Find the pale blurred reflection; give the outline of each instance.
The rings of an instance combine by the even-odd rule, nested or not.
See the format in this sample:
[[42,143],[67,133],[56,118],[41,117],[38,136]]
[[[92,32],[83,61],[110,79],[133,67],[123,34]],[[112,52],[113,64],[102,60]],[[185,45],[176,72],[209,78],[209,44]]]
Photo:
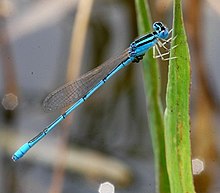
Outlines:
[[197,175],[201,174],[202,171],[203,173],[204,169],[204,162],[199,159],[195,158],[197,159],[193,159],[192,162],[193,175]]

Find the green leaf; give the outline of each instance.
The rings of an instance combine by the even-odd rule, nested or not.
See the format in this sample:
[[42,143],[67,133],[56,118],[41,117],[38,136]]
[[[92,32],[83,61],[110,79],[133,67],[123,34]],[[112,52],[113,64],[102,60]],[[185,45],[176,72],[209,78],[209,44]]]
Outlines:
[[[148,106],[148,116],[149,124],[151,135],[153,146],[154,156],[155,162],[156,184],[156,191],[162,193],[169,193],[170,191],[169,182],[166,165],[165,152],[164,130],[164,126],[162,108],[160,97],[160,84],[159,79],[160,81],[159,74],[158,65],[156,61],[153,57],[152,49],[150,49],[145,55],[143,60],[145,89],[147,98]],[[142,35],[150,32],[151,30],[152,23],[150,18],[150,14],[148,6],[147,1],[143,0],[135,0],[136,6],[137,18],[138,24],[139,34]]]
[[177,45],[175,49],[171,50],[171,54],[170,57],[178,57],[175,59],[170,60],[169,65],[168,82],[167,87],[166,102],[167,106],[165,112],[165,132],[166,150],[167,166],[170,184],[171,192],[174,193],[191,193],[195,192],[194,189],[192,173],[191,162],[190,134],[189,100],[190,94],[190,59],[189,52],[186,35],[184,27],[182,13],[181,0],[175,0],[174,3],[173,36],[177,38],[172,42],[172,46]]

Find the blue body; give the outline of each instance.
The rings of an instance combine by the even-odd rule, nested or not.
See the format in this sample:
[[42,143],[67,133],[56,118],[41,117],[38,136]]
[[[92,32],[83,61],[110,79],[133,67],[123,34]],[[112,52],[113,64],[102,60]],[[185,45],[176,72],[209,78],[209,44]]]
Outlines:
[[[109,68],[113,63],[115,66],[115,62],[119,61],[118,65],[113,68],[114,69],[108,68],[110,69],[104,76],[95,86],[85,92],[87,93],[81,97],[68,109],[53,122],[42,131],[36,136],[32,139],[26,143],[17,150],[11,158],[15,161],[19,159],[24,156],[31,147],[32,147],[52,130],[54,129],[56,125],[66,118],[70,113],[86,100],[99,88],[109,79],[116,73],[123,68],[129,64],[133,62],[137,63],[142,59],[144,54],[158,42],[158,39],[167,39],[169,34],[168,29],[160,22],[155,22],[153,25],[154,32],[151,33],[143,36],[135,40],[135,41],[130,44],[128,51],[125,51],[124,55],[122,57],[118,57],[117,60],[109,60]],[[73,87],[78,85],[73,83],[71,89],[73,92],[77,90],[77,97],[80,92],[80,88],[75,88]],[[53,92],[55,93],[51,95],[54,97],[59,92]],[[82,77],[81,79],[83,80],[86,79]],[[90,72],[94,74],[94,71]],[[102,67],[101,64],[100,67]],[[95,75],[94,78],[96,77]]]

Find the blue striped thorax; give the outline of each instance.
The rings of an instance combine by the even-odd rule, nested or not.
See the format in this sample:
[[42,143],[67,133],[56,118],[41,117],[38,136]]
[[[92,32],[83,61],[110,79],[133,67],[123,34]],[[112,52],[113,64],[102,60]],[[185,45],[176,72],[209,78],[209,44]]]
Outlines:
[[154,32],[151,33],[140,37],[131,43],[129,49],[129,55],[132,61],[133,60],[135,62],[139,62],[139,61],[147,51],[147,50],[155,45],[158,41],[158,39],[167,39],[169,35],[169,32],[167,26],[166,28],[162,22],[155,22],[153,25]]

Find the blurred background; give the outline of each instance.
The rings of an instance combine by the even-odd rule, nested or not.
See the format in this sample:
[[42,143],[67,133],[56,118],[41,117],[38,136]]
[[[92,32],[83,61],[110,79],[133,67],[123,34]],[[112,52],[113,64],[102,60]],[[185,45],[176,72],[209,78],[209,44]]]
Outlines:
[[[0,151],[0,193],[35,193],[39,192],[58,193],[62,192],[69,193],[97,193],[100,183],[108,181],[115,185],[116,192],[121,193],[127,192],[150,193],[155,192],[154,162],[152,146],[147,121],[147,103],[145,95],[142,74],[142,64],[132,64],[125,69],[119,72],[84,103],[41,142],[34,147],[27,155],[16,163],[11,160],[11,156],[18,147],[32,138],[53,121],[62,111],[47,113],[43,112],[41,105],[44,99],[51,91],[97,66],[112,56],[122,52],[137,36],[136,17],[134,1],[115,0],[0,0],[0,7]],[[184,5],[184,19],[190,48],[192,80],[191,89],[191,127],[192,159],[200,161],[204,167],[201,172],[194,171],[194,180],[197,193],[215,193],[220,192],[220,186],[218,182],[220,175],[219,152],[220,148],[219,113],[220,86],[219,75],[220,70],[218,55],[219,51],[220,9],[220,0],[185,0]],[[163,21],[170,29],[172,25],[172,1],[163,0],[149,1],[153,21]],[[165,108],[165,96],[168,64],[162,61],[160,65],[161,77],[161,98]]]

